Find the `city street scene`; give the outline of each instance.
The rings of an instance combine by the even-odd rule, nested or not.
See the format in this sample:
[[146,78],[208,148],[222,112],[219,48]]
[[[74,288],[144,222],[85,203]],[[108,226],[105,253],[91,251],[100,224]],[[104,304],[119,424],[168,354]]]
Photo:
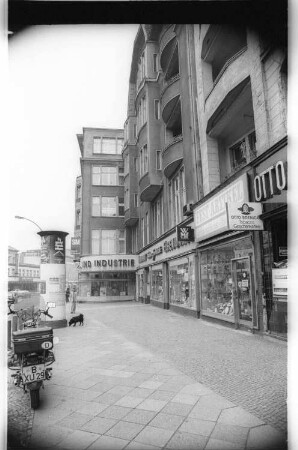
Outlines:
[[6,294],[7,330],[6,352],[7,380],[6,417],[3,440],[6,450],[28,449],[95,450],[117,449],[238,450],[291,450],[297,448],[292,417],[296,399],[288,393],[288,340],[293,319],[288,318],[288,271],[287,30],[285,8],[278,18],[269,15],[253,22],[107,25],[40,25],[31,27],[11,26],[9,45],[11,130],[19,129],[11,151],[7,284]]

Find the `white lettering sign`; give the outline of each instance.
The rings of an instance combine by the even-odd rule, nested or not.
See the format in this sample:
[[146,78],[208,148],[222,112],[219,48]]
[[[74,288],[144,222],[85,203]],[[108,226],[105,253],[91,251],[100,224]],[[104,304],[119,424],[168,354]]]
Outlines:
[[259,217],[262,213],[262,203],[257,203],[247,202],[245,203],[233,203],[227,204],[227,209],[229,229],[234,231],[255,230],[263,230],[263,221]]
[[138,257],[134,255],[106,255],[105,257],[101,256],[96,256],[82,257],[80,261],[80,268],[81,272],[111,271],[134,271],[136,268]]
[[275,165],[270,166],[269,168],[262,172],[254,178],[254,193],[256,201],[261,201],[272,197],[280,193],[280,191],[287,189],[286,163],[282,161],[278,161]]
[[213,196],[212,198],[196,208],[194,210],[195,240],[200,241],[229,229],[228,225],[226,207],[226,203],[237,203],[235,202],[243,203],[248,201],[247,175],[245,174]]

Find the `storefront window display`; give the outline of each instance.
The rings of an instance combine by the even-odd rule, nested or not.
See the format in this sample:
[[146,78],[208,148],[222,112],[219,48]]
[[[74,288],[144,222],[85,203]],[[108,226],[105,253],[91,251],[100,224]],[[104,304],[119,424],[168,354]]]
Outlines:
[[170,298],[170,304],[175,305],[183,306],[192,309],[196,309],[195,299],[194,260],[194,256],[190,256],[185,258],[169,262],[169,276]]
[[163,302],[164,298],[163,293],[163,277],[162,266],[157,266],[159,267],[152,267],[151,280],[151,298],[154,300],[158,301]]
[[[234,320],[235,314],[234,310],[233,287],[233,272],[232,259],[239,258],[244,258],[253,254],[253,247],[250,237],[242,239],[216,246],[201,252],[200,261],[200,276],[202,311],[219,314]],[[239,305],[240,319],[252,320],[252,313],[251,304],[245,299],[242,290],[239,296]],[[244,275],[242,265],[239,270],[237,265],[236,275],[243,277],[246,273]],[[249,305],[249,312],[247,307],[244,312],[244,303]],[[245,289],[248,289],[248,281],[245,285]],[[244,286],[244,281],[240,284]]]
[[131,295],[132,287],[134,285],[135,275],[134,273],[126,273],[107,272],[101,273],[89,274],[89,281],[81,282],[80,290],[86,291],[85,295],[93,297],[119,297]]

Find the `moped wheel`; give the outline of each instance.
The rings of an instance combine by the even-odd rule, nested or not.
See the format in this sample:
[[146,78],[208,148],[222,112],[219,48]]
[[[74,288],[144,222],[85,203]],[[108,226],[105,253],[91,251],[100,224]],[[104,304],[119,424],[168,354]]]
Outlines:
[[31,404],[31,408],[36,409],[38,408],[39,404],[39,389],[34,389],[36,390],[30,390],[30,396]]

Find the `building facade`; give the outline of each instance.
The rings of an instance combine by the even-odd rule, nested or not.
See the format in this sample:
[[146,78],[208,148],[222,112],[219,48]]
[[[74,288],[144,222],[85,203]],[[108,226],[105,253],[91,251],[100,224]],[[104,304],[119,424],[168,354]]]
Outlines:
[[[123,141],[123,129],[84,128],[82,134],[77,136],[81,153],[81,200],[76,205],[76,227],[80,226],[81,253],[79,275],[79,301],[110,301],[133,300],[135,296],[135,278],[136,256],[126,254],[126,236],[124,224],[124,165],[122,157]],[[77,179],[76,190],[79,184]]]
[[[139,256],[137,270],[136,299],[162,307],[255,332],[269,332],[281,338],[287,335],[287,132],[286,120],[287,102],[287,53],[283,30],[275,31],[274,35],[267,30],[233,25],[173,25],[141,25],[135,39],[130,74],[127,118],[124,128],[124,218],[128,249]],[[181,240],[181,230],[189,235],[189,239]]]
[[10,246],[8,248],[8,291],[16,289],[23,290],[38,291],[40,282],[40,250],[29,250],[22,252]]

